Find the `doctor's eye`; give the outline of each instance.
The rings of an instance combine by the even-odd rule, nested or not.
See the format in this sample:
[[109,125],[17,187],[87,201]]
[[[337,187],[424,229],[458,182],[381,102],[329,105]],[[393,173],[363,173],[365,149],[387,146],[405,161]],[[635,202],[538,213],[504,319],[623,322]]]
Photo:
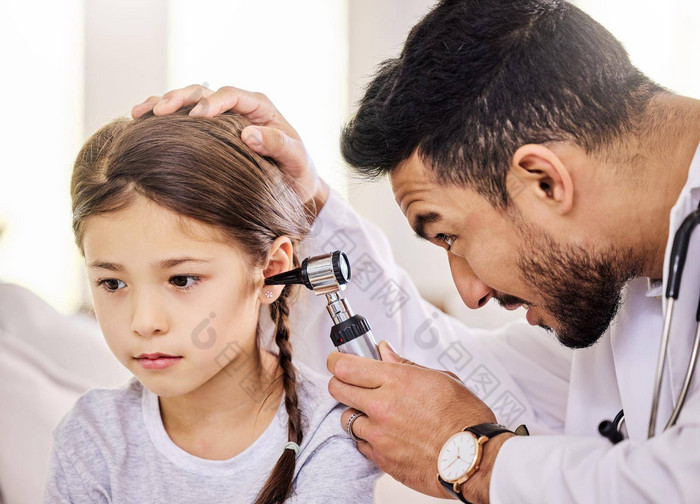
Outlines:
[[452,235],[448,235],[441,233],[440,233],[436,235],[436,239],[443,242],[448,245],[447,251],[448,250],[449,251],[452,245],[456,239],[456,237]]
[[202,277],[191,275],[177,275],[170,278],[170,283],[182,290],[186,291],[189,290],[199,283]]
[[117,279],[101,279],[96,282],[97,287],[102,286],[106,292],[111,293],[117,292],[127,285],[122,281]]

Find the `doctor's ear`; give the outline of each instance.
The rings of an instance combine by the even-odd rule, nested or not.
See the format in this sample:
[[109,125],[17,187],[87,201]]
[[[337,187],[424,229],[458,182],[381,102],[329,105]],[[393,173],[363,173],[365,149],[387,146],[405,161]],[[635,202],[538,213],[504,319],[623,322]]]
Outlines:
[[[290,239],[285,236],[277,238],[273,243],[268,254],[268,258],[263,268],[263,277],[267,278],[292,269],[294,264],[293,259],[293,246]],[[264,304],[270,304],[278,298],[285,286],[283,285],[264,285],[264,281],[259,293],[259,299]]]
[[509,172],[507,176],[507,187],[511,198],[520,207],[536,204],[545,204],[548,209],[553,210],[560,215],[564,215],[570,212],[573,206],[574,189],[570,171],[560,158],[555,152],[543,145],[533,144],[527,144],[519,147],[512,158]]

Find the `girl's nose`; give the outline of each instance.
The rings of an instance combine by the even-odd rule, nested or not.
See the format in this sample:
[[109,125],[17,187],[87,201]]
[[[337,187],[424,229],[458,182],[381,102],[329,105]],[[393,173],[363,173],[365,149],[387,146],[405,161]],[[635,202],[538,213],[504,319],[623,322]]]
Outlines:
[[134,304],[131,328],[132,332],[144,337],[149,337],[167,332],[168,328],[167,318],[164,310],[163,310],[155,297],[146,294],[139,296],[134,296],[133,301]]

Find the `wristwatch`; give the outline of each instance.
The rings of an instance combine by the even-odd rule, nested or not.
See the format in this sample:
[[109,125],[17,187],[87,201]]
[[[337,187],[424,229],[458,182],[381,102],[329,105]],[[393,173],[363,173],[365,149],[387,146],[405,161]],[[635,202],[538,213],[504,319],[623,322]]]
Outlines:
[[462,496],[461,485],[469,479],[479,468],[484,444],[492,437],[505,432],[512,432],[503,425],[492,423],[486,423],[473,426],[469,426],[449,438],[442,447],[438,457],[438,479],[442,486],[462,502],[469,504],[467,500]]

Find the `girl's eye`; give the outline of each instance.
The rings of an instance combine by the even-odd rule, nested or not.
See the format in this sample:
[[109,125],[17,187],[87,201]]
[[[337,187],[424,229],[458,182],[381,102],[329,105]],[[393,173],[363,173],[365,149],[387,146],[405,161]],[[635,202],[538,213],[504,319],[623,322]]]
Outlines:
[[177,275],[170,278],[170,282],[177,287],[182,290],[188,290],[194,287],[200,281],[201,277],[190,275]]
[[127,285],[122,281],[117,279],[101,279],[96,282],[97,286],[102,286],[108,293],[112,293],[116,292]]
[[[190,275],[177,275],[170,278],[170,283],[182,290],[186,291],[192,288],[199,283],[201,277]],[[126,287],[126,285],[123,281],[116,279],[101,279],[96,282],[96,286],[101,286],[109,293],[114,293]]]

